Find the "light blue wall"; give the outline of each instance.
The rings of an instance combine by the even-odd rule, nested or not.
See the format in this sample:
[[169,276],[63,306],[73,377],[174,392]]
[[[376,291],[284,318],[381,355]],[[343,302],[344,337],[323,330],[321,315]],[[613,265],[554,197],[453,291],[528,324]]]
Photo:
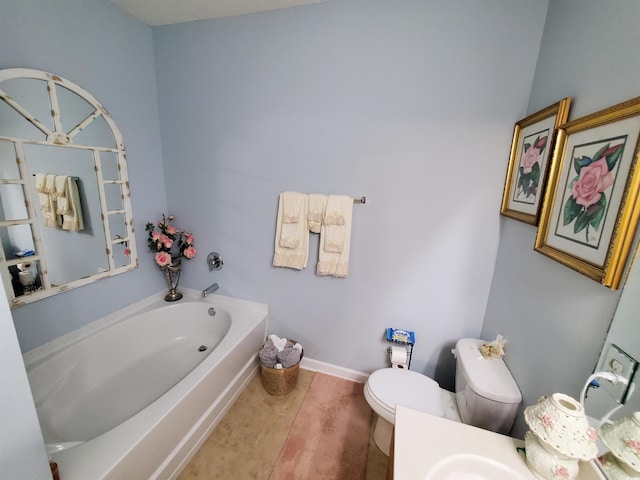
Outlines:
[[[146,253],[144,224],[166,209],[162,164],[151,28],[132,18],[107,0],[0,0],[0,68],[26,67],[57,73],[88,90],[107,108],[122,132],[126,146],[137,240],[141,256]],[[35,347],[159,290],[163,287],[163,279],[147,258],[141,260],[140,269],[15,309],[13,315],[22,350],[26,351]]]
[[[501,332],[508,340],[506,360],[524,395],[524,406],[535,403],[540,396],[562,391],[577,398],[584,383],[595,367],[610,321],[613,316],[620,293],[611,291],[532,250],[536,231],[534,227],[505,218],[501,220],[500,246],[482,334],[489,339]],[[638,53],[640,34],[637,25],[640,14],[640,3],[628,0],[610,0],[606,2],[575,0],[553,0],[550,4],[528,110],[528,115],[566,96],[574,97],[569,119],[575,119],[639,95],[640,57]],[[526,428],[520,416],[514,433],[522,435]],[[637,343],[637,335],[632,341]]]
[[[513,123],[524,115],[529,97],[548,1],[358,1],[342,0],[302,8],[154,28],[158,91],[168,202],[180,226],[194,231],[200,253],[217,250],[226,258],[223,271],[210,274],[202,258],[185,266],[183,284],[198,289],[218,280],[222,293],[267,302],[271,307],[271,332],[300,340],[310,357],[368,373],[385,365],[385,346],[380,340],[387,325],[415,330],[418,338],[412,366],[451,387],[453,362],[450,349],[457,338],[480,334],[498,245],[500,203]],[[285,190],[367,196],[367,205],[354,207],[350,274],[346,280],[315,276],[318,240],[311,237],[309,268],[303,272],[271,267],[278,193]]]

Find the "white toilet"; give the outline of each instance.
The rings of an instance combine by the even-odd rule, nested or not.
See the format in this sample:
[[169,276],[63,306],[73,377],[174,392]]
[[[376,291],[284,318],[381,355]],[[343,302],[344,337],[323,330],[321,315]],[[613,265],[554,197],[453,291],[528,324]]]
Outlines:
[[502,359],[485,359],[481,354],[478,347],[486,341],[475,339],[460,339],[453,351],[456,358],[455,394],[442,389],[435,381],[421,374],[404,369],[386,368],[375,371],[369,377],[364,387],[364,396],[374,412],[378,415],[374,432],[374,439],[377,446],[388,456],[395,417],[395,408],[398,404],[433,415],[441,416],[503,434],[508,434],[513,424],[522,397],[518,387]]

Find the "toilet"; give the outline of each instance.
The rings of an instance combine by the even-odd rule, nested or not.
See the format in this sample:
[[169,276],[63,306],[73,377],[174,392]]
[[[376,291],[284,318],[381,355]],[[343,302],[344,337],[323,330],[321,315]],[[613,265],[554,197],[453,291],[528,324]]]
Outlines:
[[375,371],[369,377],[364,387],[364,396],[377,417],[373,440],[383,453],[389,455],[391,435],[395,418],[395,405],[402,405],[431,415],[440,416],[503,434],[508,434],[515,420],[518,407],[523,398],[503,359],[485,359],[478,349],[486,341],[466,338],[458,341],[455,348],[452,352],[456,358],[455,394],[440,388],[437,382],[424,375],[406,369],[394,368],[386,368]]

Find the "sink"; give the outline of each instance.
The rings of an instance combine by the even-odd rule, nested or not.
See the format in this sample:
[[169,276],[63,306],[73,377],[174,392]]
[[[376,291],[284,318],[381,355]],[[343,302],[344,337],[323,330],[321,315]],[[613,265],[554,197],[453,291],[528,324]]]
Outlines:
[[[393,478],[400,480],[539,480],[537,476],[528,468],[523,450],[524,442],[520,440],[493,432],[397,405],[395,418],[394,435]],[[605,480],[593,462],[582,462],[577,480]]]
[[531,477],[525,477],[521,475],[513,469],[492,459],[476,455],[468,454],[455,454],[444,458],[434,465],[429,471],[424,480],[527,480]]

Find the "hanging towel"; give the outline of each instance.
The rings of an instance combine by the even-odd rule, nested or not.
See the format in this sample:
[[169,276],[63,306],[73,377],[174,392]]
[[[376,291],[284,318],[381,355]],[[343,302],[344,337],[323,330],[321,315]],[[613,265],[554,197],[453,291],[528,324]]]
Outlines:
[[62,229],[70,231],[80,231],[84,229],[82,211],[79,193],[76,180],[70,176],[66,176],[65,183],[64,195],[66,202],[65,208],[62,214]]
[[59,228],[60,226],[56,212],[56,203],[54,194],[55,190],[55,175],[38,173],[36,175],[36,188],[38,195],[41,211],[43,215],[43,222],[46,227]]
[[326,205],[327,197],[326,195],[318,194],[309,194],[309,207],[307,216],[308,230],[314,233],[320,233]]
[[54,185],[55,185],[54,191],[51,195],[55,198],[56,202],[56,213],[61,215],[67,213],[68,209],[68,204],[66,194],[65,192],[66,188],[66,182],[69,177],[65,175],[55,175]]
[[277,218],[273,266],[293,268],[301,270],[307,266],[309,234],[306,221],[308,206],[308,196],[303,194],[294,192],[284,192],[280,194]]
[[330,195],[327,200],[323,222],[321,229],[319,260],[317,266],[317,275],[329,275],[339,277],[346,277],[349,269],[349,261],[353,200],[350,196],[338,195]]
[[301,212],[302,203],[305,200],[304,195],[296,192],[282,192],[282,223],[279,243],[281,247],[293,249],[297,248],[301,239],[299,230],[300,224],[304,217]]

